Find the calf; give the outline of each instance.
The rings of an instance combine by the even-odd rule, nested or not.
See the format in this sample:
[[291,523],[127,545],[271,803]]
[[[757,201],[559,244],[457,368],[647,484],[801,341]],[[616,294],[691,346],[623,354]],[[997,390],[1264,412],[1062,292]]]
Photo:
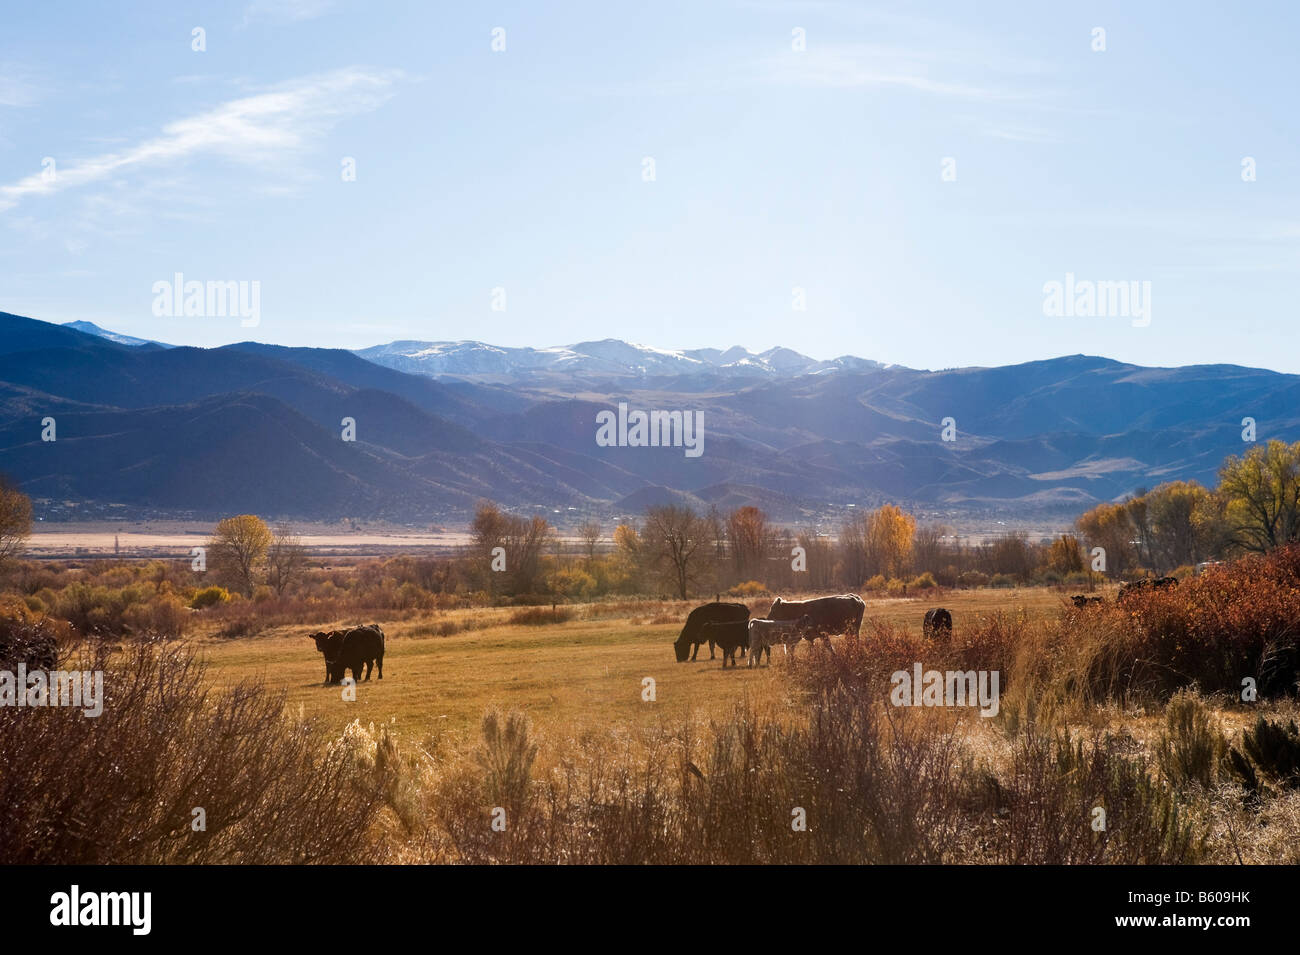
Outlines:
[[746,647],[748,640],[747,622],[738,620],[720,622],[709,622],[702,625],[703,636],[712,644],[716,644],[723,654],[723,668],[725,669],[729,659],[733,667],[737,666],[735,655],[737,650]]
[[812,616],[805,614],[797,620],[784,621],[756,618],[748,621],[748,636],[749,668],[758,666],[765,650],[770,665],[770,648],[773,643],[781,643],[786,655],[790,656],[805,632],[813,626]]

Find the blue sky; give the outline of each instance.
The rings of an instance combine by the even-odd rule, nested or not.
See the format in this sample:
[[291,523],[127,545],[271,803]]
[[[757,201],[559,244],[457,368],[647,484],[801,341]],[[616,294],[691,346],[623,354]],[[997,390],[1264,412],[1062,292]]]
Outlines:
[[[85,319],[134,335],[199,346],[246,340],[356,348],[402,338],[545,345],[612,337],[668,348],[784,345],[821,359],[848,353],[918,367],[1002,364],[1081,352],[1152,365],[1228,362],[1300,372],[1295,329],[1300,256],[1300,143],[1296,142],[1297,9],[1293,4],[973,3],[392,3],[351,0],[258,0],[238,3],[14,4],[6,8],[0,42],[0,309],[54,321]],[[261,282],[261,323],[251,330],[232,317],[155,317],[152,286],[179,271],[189,280]],[[1124,317],[1045,316],[1043,285],[1069,273],[1086,280],[1151,282],[1151,324],[1140,328]],[[356,182],[342,181],[342,158],[356,159]],[[1257,181],[1242,181],[1243,157],[1256,161]],[[495,287],[506,289],[506,311],[490,308]],[[791,309],[794,288],[805,289],[806,312]],[[493,28],[505,29],[505,51],[491,50]],[[192,50],[193,28],[205,29],[206,51]],[[956,181],[941,178],[944,157],[955,159]],[[655,159],[655,182],[643,181],[643,158]],[[1105,28],[1105,51],[1093,51],[1095,27]],[[806,50],[793,50],[793,29],[805,30]],[[46,156],[55,159],[53,182],[41,177]]]

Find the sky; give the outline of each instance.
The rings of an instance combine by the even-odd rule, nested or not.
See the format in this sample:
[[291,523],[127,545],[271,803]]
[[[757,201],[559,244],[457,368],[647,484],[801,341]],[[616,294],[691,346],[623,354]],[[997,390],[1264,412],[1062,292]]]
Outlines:
[[[1300,373],[1296,308],[1300,261],[1300,163],[1296,4],[916,2],[397,3],[380,0],[246,0],[228,3],[6,4],[0,36],[0,310],[50,321],[86,320],[139,337],[208,347],[243,340],[356,349],[397,339],[464,340],[533,347],[613,337],[666,349],[786,346],[821,360],[847,354],[921,368],[1008,364],[1082,352],[1155,366],[1226,362]],[[156,283],[184,281],[258,283],[257,325],[230,315],[158,314]],[[1134,282],[1143,314],[1053,313],[1048,288],[1078,282]]]

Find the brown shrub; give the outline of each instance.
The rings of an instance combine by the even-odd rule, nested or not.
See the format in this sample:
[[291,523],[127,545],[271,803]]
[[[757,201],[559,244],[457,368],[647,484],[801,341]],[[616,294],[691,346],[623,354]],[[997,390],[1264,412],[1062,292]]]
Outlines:
[[[388,789],[389,764],[359,763],[345,747],[323,743],[318,725],[285,718],[282,697],[249,682],[219,693],[208,689],[202,666],[188,647],[141,642],[112,657],[101,647],[81,650],[75,669],[103,671],[103,712],[97,717],[85,717],[80,708],[0,708],[0,859],[9,864],[311,863],[360,861],[369,850],[364,835]],[[206,831],[193,831],[194,808],[206,813]]]

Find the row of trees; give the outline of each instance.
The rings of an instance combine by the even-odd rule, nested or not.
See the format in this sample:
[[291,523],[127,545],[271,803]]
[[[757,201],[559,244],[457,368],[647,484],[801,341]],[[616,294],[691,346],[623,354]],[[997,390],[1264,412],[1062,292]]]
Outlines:
[[[924,524],[893,505],[855,511],[832,534],[777,526],[756,506],[702,513],[678,504],[648,508],[641,519],[621,522],[607,538],[598,522],[589,521],[577,529],[577,548],[565,552],[553,527],[541,516],[515,516],[486,501],[479,506],[471,525],[473,543],[463,559],[431,563],[426,588],[431,592],[478,592],[509,597],[584,598],[608,593],[693,595],[747,586],[778,590],[860,589],[929,574],[941,585],[978,584],[1001,577],[1014,581],[1088,579],[1095,547],[1105,550],[1105,574],[1116,577],[1147,571],[1162,573],[1244,551],[1265,551],[1300,537],[1300,445],[1273,441],[1224,462],[1217,491],[1191,481],[1169,482],[1120,502],[1100,504],[1077,519],[1075,533],[1033,542],[1022,532],[983,541],[960,540],[942,525]],[[239,515],[219,521],[206,548],[206,567],[213,581],[250,597],[260,588],[280,596],[304,577],[308,555],[287,524],[270,527],[256,515]],[[12,486],[0,483],[0,561],[20,553],[31,526],[31,502]]]
[[1149,491],[1143,490],[1122,502],[1101,504],[1079,517],[1075,527],[1089,546],[1105,548],[1108,572],[1121,575],[1142,568],[1162,573],[1241,552],[1264,552],[1300,538],[1300,442],[1291,445],[1275,440],[1227,459],[1220,470],[1218,488],[1213,491],[1193,481],[1169,482]]

